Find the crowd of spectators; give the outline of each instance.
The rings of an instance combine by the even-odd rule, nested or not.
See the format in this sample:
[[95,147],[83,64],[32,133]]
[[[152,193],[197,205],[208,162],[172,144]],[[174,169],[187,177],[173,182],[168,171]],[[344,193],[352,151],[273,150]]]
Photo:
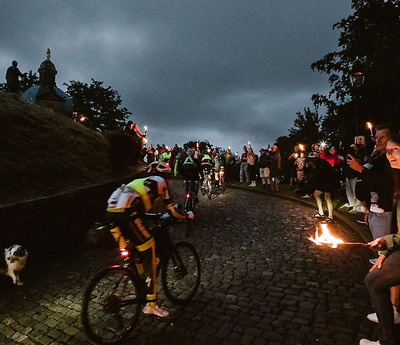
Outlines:
[[[365,280],[376,312],[368,315],[368,319],[380,324],[379,342],[362,339],[359,345],[397,345],[394,324],[400,324],[400,235],[400,202],[400,134],[390,125],[379,125],[368,144],[363,136],[356,136],[353,143],[346,148],[328,147],[323,143],[313,144],[308,147],[304,145],[296,145],[288,158],[290,168],[288,174],[289,187],[294,188],[294,192],[304,198],[314,198],[317,206],[315,217],[326,222],[335,222],[333,200],[342,194],[348,200],[339,207],[346,209],[350,213],[364,215],[359,221],[369,227],[373,241],[370,246],[378,251],[378,258],[370,260],[373,265]],[[210,149],[200,152],[197,147],[191,148],[197,160],[209,156],[216,171],[223,165],[227,183],[237,182],[251,188],[256,187],[258,183],[261,188],[273,192],[278,192],[280,180],[285,180],[280,151],[276,145],[261,148],[258,156],[250,145],[244,146],[241,155],[232,153],[230,149]],[[149,163],[156,160],[168,161],[173,168],[178,160],[186,154],[184,149],[176,144],[173,148],[163,145],[143,147],[142,159]],[[323,206],[322,195],[326,203],[327,214]]]
[[[380,324],[379,342],[366,339],[360,339],[360,345],[391,345],[398,344],[400,339],[396,339],[394,324],[400,324],[400,235],[400,205],[399,201],[400,189],[400,134],[390,125],[383,124],[376,127],[376,132],[373,138],[373,149],[368,149],[364,136],[356,136],[353,143],[347,148],[340,152],[333,146],[326,150],[325,145],[315,144],[307,151],[297,145],[289,158],[290,168],[290,184],[296,187],[295,192],[305,198],[314,197],[319,211],[314,217],[330,222],[334,220],[334,209],[332,200],[344,187],[347,202],[340,207],[347,208],[349,213],[363,214],[363,219],[358,221],[369,227],[373,241],[369,246],[377,250],[379,258],[369,260],[373,266],[366,277],[365,281],[370,293],[373,306],[376,312],[368,315],[367,319]],[[325,217],[321,198],[323,194],[326,202],[328,213]]]

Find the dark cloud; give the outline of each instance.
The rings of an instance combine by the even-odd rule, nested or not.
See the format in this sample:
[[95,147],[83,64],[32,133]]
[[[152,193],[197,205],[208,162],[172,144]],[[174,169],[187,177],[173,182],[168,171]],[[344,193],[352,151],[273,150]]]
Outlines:
[[36,70],[45,57],[46,49],[51,48],[53,61],[58,69],[57,82],[59,86],[71,80],[90,82],[90,77],[103,82],[119,91],[126,107],[133,113],[136,123],[149,126],[149,138],[152,143],[180,144],[190,139],[207,139],[219,146],[231,146],[238,151],[249,139],[257,149],[273,142],[278,136],[285,135],[293,123],[296,112],[311,104],[310,98],[313,93],[328,91],[327,77],[311,71],[310,64],[336,48],[338,32],[332,30],[333,24],[350,14],[350,2],[346,0],[326,1],[317,0],[243,1],[221,0],[181,1],[34,1],[6,1],[2,6],[0,67],[4,72],[13,59],[18,59],[21,70]]

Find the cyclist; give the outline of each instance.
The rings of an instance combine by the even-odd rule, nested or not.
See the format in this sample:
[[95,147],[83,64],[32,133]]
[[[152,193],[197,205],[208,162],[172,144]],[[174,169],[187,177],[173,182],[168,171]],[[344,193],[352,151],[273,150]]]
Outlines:
[[128,184],[122,186],[115,191],[108,200],[107,215],[110,221],[116,224],[120,227],[121,231],[137,248],[143,261],[144,271],[143,276],[146,283],[147,295],[146,294],[147,303],[143,310],[144,314],[152,314],[161,317],[167,317],[170,313],[158,307],[156,296],[157,287],[156,274],[158,261],[155,250],[155,241],[144,224],[141,219],[142,215],[150,210],[156,202],[162,199],[168,210],[175,218],[182,219],[194,219],[194,212],[182,213],[176,209],[170,193],[167,179],[171,174],[171,169],[167,163],[157,161],[150,164],[148,171],[151,176],[144,178],[134,180]]
[[222,168],[223,170],[223,160],[222,156],[219,152],[217,148],[214,148],[213,154],[213,158],[212,159],[214,164],[215,182],[217,188],[219,185],[219,175]]
[[185,193],[189,193],[189,184],[193,184],[195,194],[194,198],[194,202],[198,204],[198,199],[199,179],[201,175],[200,169],[200,165],[198,160],[196,157],[197,155],[193,149],[189,149],[180,159],[178,167],[179,172],[183,176],[183,180],[185,188]]

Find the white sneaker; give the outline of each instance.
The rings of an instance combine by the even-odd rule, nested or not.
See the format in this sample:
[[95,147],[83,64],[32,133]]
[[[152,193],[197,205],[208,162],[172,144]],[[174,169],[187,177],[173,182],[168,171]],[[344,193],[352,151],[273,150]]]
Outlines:
[[365,339],[361,339],[359,345],[380,345],[380,342],[378,341],[371,341],[367,339],[363,338]]
[[[378,323],[378,318],[376,313],[372,313],[367,315],[367,319],[373,322]],[[394,312],[394,323],[396,324],[400,324],[400,314],[393,306]]]
[[369,259],[369,262],[373,265],[375,265],[378,259],[376,258],[372,259]]
[[347,204],[343,204],[342,206],[339,207],[342,208],[350,208],[351,207],[349,203],[345,203]]
[[149,315],[154,315],[160,317],[165,317],[169,316],[169,313],[156,305],[152,307],[148,302],[145,307],[143,309],[143,313]]

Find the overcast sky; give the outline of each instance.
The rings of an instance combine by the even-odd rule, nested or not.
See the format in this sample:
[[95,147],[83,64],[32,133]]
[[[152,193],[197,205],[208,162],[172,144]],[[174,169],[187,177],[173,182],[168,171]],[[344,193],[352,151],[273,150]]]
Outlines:
[[191,139],[208,139],[212,144],[241,152],[242,146],[250,141],[255,150],[273,143],[277,137],[288,134],[298,111],[312,105],[310,98],[313,93],[326,93],[329,89],[326,75],[311,71],[310,64],[337,48],[339,32],[331,29],[334,24],[351,13],[350,0],[241,0],[176,0],[110,1],[92,0],[78,1],[2,0],[0,18],[0,69],[5,73],[12,60],[17,60],[21,71],[36,71],[46,56],[47,47],[51,49],[51,59],[58,71],[56,85],[65,91],[63,83],[73,80],[90,83],[91,77],[119,91],[124,105],[134,114],[132,118],[142,129],[145,124],[149,129],[149,143],[164,143],[169,146],[180,145]]

